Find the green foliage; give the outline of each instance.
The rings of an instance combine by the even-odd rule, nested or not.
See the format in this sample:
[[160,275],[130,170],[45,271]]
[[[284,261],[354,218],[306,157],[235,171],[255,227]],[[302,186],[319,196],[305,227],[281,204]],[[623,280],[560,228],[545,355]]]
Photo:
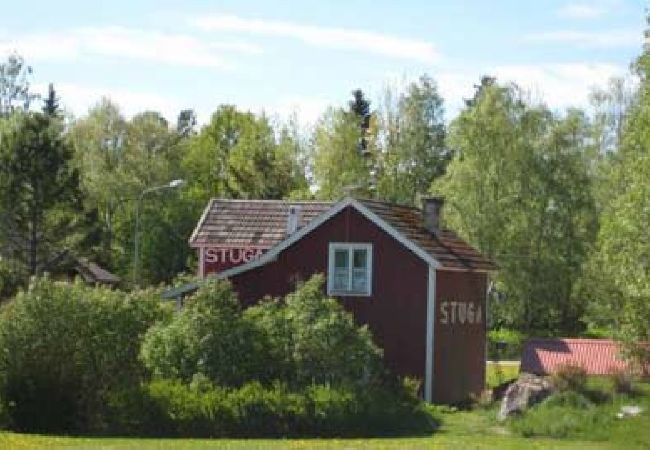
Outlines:
[[22,274],[34,275],[53,270],[67,251],[78,248],[85,238],[86,224],[80,210],[81,193],[79,187],[79,173],[72,163],[73,150],[64,139],[61,121],[39,113],[27,113],[14,116],[0,131],[0,240],[6,243],[5,255],[19,264]]
[[238,386],[250,380],[256,380],[266,383],[279,379],[293,386],[303,386],[313,383],[350,383],[367,384],[378,381],[382,374],[380,352],[374,345],[367,328],[357,328],[351,316],[334,300],[324,298],[322,291],[323,276],[315,276],[283,300],[268,300],[243,312],[229,284],[219,281],[208,281],[187,301],[184,309],[169,322],[156,325],[148,332],[142,347],[142,359],[154,376],[182,380],[188,383],[200,374],[220,386]]
[[491,303],[493,327],[505,327],[546,334],[580,332],[579,318],[583,312],[583,302],[571,296],[574,283],[579,276],[596,232],[596,211],[591,189],[590,166],[593,149],[587,145],[590,131],[587,118],[580,111],[569,111],[565,117],[554,116],[546,107],[529,105],[516,87],[488,83],[481,88],[472,102],[450,125],[449,145],[457,151],[444,176],[432,185],[432,192],[446,196],[446,223],[501,266],[494,285],[498,294]]
[[550,396],[544,400],[543,405],[546,407],[565,407],[577,409],[589,409],[595,406],[593,402],[588,398],[586,396],[575,390],[564,390]]
[[381,352],[373,343],[369,330],[365,326],[360,328],[356,326],[351,315],[344,311],[338,301],[323,297],[323,275],[316,275],[282,300],[269,300],[246,310],[245,317],[261,331],[269,347],[270,366],[278,368],[277,377],[289,383],[303,386],[310,383],[369,383],[375,381],[381,374]]
[[378,181],[378,197],[386,200],[404,204],[415,204],[419,197],[426,195],[433,181],[444,173],[452,153],[445,148],[446,129],[444,119],[443,100],[439,93],[435,81],[426,74],[407,87],[406,92],[398,96],[393,106],[393,93],[387,90],[384,110],[380,114],[381,131],[384,136],[381,154],[380,175]]
[[146,367],[150,369],[154,376],[173,379],[179,379],[189,383],[196,375],[203,375],[218,385],[227,386],[237,386],[254,378],[258,370],[258,361],[255,349],[257,338],[255,330],[250,323],[243,320],[239,304],[229,284],[221,281],[209,281],[202,286],[194,296],[187,300],[184,308],[169,321],[157,324],[148,331],[142,346],[142,359]]
[[[488,359],[515,360],[520,360],[525,338],[524,334],[514,329],[502,328],[488,331]],[[503,345],[506,348],[498,348]]]
[[0,63],[0,118],[8,116],[17,111],[28,111],[31,103],[40,96],[30,92],[30,84],[28,77],[32,74],[32,70],[31,66],[27,65],[23,57],[16,53],[12,53],[7,56],[6,62]]
[[[81,183],[88,207],[98,210],[97,221],[100,225],[97,242],[86,247],[86,253],[125,279],[131,279],[137,200],[145,189],[166,184],[173,179],[184,178],[180,164],[188,144],[178,134],[170,130],[166,121],[159,113],[147,112],[136,115],[128,122],[121,114],[118,107],[104,98],[86,117],[75,122],[67,136],[75,150],[75,162],[81,173]],[[186,269],[190,251],[186,241],[204,205],[194,205],[188,197],[176,190],[163,190],[145,196],[140,207],[141,230],[139,272],[145,284],[171,280],[177,273]]]
[[611,163],[604,185],[604,190],[608,192],[608,201],[601,215],[601,226],[595,250],[587,266],[586,274],[579,293],[590,301],[586,319],[594,326],[609,329],[614,336],[626,344],[627,354],[639,363],[650,361],[650,352],[638,343],[650,340],[650,229],[647,225],[650,220],[650,167],[650,89],[648,48],[636,63],[641,80],[638,96],[621,125],[620,148]]
[[613,394],[623,394],[630,395],[634,393],[634,387],[633,383],[634,379],[632,375],[627,371],[623,370],[612,373],[609,377],[611,385],[611,389]]
[[[335,200],[347,195],[370,196],[369,187],[371,183],[370,169],[367,162],[367,157],[357,150],[362,134],[372,134],[372,123],[370,132],[363,131],[359,126],[359,119],[355,113],[339,108],[329,108],[323,115],[316,126],[313,136],[313,170],[314,182],[318,189],[317,194],[320,199]],[[373,138],[362,136],[368,140],[365,152],[374,153],[374,148]]]
[[4,259],[0,258],[0,302],[14,296],[17,292],[23,281],[22,278],[12,263]]
[[154,421],[145,425],[144,433],[154,433],[170,436],[215,437],[247,437],[336,436],[341,437],[364,436],[378,436],[429,433],[435,428],[435,420],[405,388],[359,390],[355,388],[314,385],[298,390],[290,390],[286,385],[277,383],[266,387],[256,382],[248,383],[236,389],[207,385],[197,388],[173,381],[160,380],[145,386],[145,393],[150,399],[147,404],[156,413],[146,412],[142,416]]
[[15,429],[35,431],[88,430],[101,431],[104,427],[105,404],[111,393],[139,384],[143,371],[138,358],[141,339],[148,327],[162,316],[157,291],[141,291],[128,295],[102,288],[90,288],[79,283],[71,284],[57,283],[44,278],[34,280],[27,291],[19,293],[15,299],[5,307],[0,318],[0,368],[2,375],[0,396],[9,406],[9,414]]
[[597,409],[569,408],[562,406],[542,406],[536,409],[527,412],[525,416],[513,420],[510,427],[517,433],[525,437],[531,437],[540,436],[556,438],[563,438],[588,435],[592,439],[606,439],[600,432],[597,437],[591,434],[594,430],[598,431],[609,427],[614,418]]
[[297,151],[292,134],[287,129],[280,133],[280,139],[276,139],[274,131],[266,117],[258,117],[249,112],[242,112],[230,105],[221,105],[213,115],[209,123],[201,129],[200,133],[190,141],[187,154],[183,160],[184,171],[192,175],[187,179],[190,183],[188,190],[193,199],[203,206],[212,197],[278,199],[285,197],[293,190],[301,187],[304,183],[304,175],[293,152]]
[[552,375],[553,385],[561,392],[571,391],[576,392],[584,392],[586,387],[587,379],[587,375],[586,371],[582,366],[575,364],[565,364],[558,368]]

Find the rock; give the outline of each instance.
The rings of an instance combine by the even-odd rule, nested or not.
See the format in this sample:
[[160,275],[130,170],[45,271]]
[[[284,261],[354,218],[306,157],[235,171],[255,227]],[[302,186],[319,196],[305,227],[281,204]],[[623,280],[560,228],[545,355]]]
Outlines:
[[498,414],[498,419],[502,421],[515,414],[521,413],[531,406],[542,401],[554,392],[554,388],[552,384],[548,379],[538,376],[530,374],[522,374],[517,381],[511,384],[506,391],[503,397],[500,410]]
[[643,412],[642,408],[638,406],[622,406],[619,413],[617,413],[616,417],[620,419],[637,416]]

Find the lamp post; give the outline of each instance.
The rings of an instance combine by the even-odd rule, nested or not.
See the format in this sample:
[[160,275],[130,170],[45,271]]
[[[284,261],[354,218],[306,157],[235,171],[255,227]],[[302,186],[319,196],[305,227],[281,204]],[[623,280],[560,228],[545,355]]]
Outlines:
[[140,210],[143,199],[145,195],[159,190],[179,188],[186,182],[181,179],[175,179],[164,185],[148,188],[142,191],[137,199],[136,208],[136,218],[134,240],[133,274],[133,285],[138,287],[138,275],[139,253],[139,240]]

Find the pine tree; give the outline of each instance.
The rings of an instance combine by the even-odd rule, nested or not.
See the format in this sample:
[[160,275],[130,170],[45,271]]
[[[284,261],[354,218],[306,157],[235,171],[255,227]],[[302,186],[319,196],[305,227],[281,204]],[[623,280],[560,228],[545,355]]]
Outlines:
[[43,113],[50,117],[54,117],[58,116],[59,112],[59,99],[56,95],[56,91],[55,91],[53,83],[49,83],[48,88],[48,93],[47,98],[44,100]]

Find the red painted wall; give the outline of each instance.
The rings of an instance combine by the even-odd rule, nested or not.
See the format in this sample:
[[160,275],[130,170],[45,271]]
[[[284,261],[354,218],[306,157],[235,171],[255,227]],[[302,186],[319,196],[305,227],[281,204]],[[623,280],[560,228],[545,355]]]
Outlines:
[[245,305],[249,305],[266,295],[281,296],[293,291],[298,280],[305,280],[315,273],[326,273],[328,264],[328,246],[330,242],[356,242],[373,244],[373,256],[372,297],[342,297],[341,301],[346,309],[354,314],[357,324],[368,324],[378,345],[384,349],[384,359],[387,366],[397,374],[414,376],[424,380],[426,328],[427,283],[428,269],[426,263],[354,209],[346,208],[308,235],[281,253],[277,261],[235,276],[231,280]]
[[485,382],[486,306],[487,274],[474,272],[437,271],[436,282],[436,309],[434,335],[433,399],[435,403],[453,403],[466,400],[469,392],[478,395],[482,391]]

